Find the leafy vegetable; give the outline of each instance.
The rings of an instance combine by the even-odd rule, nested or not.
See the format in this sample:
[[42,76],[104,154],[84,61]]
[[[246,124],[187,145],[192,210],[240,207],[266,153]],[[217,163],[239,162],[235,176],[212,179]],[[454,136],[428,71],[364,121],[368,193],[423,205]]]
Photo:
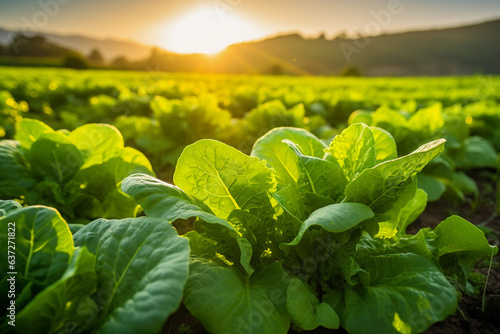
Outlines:
[[238,333],[242,332],[251,333],[287,333],[290,323],[285,302],[286,296],[286,282],[288,278],[278,262],[265,267],[248,277],[229,267],[194,259],[190,265],[190,273],[185,292],[185,303],[191,314],[200,320],[208,331],[214,333]]
[[53,130],[42,122],[30,119],[25,119],[18,124],[16,141],[0,141],[1,176],[0,181],[0,199],[17,199],[28,204],[41,204],[53,206],[59,209],[64,217],[75,223],[86,223],[91,219],[101,217],[118,218],[135,216],[137,208],[132,199],[121,192],[119,186],[123,178],[133,173],[138,172],[154,175],[147,159],[139,152],[134,149],[124,146],[122,136],[114,127],[103,124],[89,124],[78,128],[69,134]]
[[97,219],[74,234],[75,246],[87,248],[96,257],[94,267],[97,277],[97,295],[102,297],[96,300],[100,311],[98,315],[99,333],[157,333],[169,315],[177,309],[181,300],[183,287],[187,277],[187,265],[189,250],[187,240],[178,236],[174,228],[165,220],[142,217],[134,219],[112,220]]
[[[20,208],[9,201],[0,201],[0,206],[6,215],[0,217],[0,225],[4,225],[3,231],[7,231],[6,225],[10,222],[15,222],[16,236],[16,296],[16,327],[3,323],[2,332],[9,332],[15,329],[19,333],[41,333],[65,331],[69,328],[75,331],[105,333],[157,333],[169,315],[175,311],[180,304],[183,288],[187,278],[189,249],[187,240],[179,236],[167,220],[146,217],[117,220],[98,219],[80,229],[73,238],[67,224],[55,209],[39,206]],[[2,251],[2,271],[6,273],[13,270],[7,268],[7,232],[1,232],[0,236]],[[7,274],[1,280],[0,288],[7,295]],[[2,305],[7,309],[8,300],[2,299]]]
[[[347,287],[343,292],[343,300],[337,307],[340,311],[343,325],[349,333],[371,333],[375,327],[379,332],[390,333],[401,333],[424,332],[431,324],[443,320],[457,309],[457,293],[438,268],[425,258],[411,253],[405,254],[403,253],[368,257],[364,258],[362,266],[369,276],[369,281],[354,287]],[[338,296],[332,295],[332,299]],[[333,304],[337,303],[329,301]]]
[[[41,333],[56,332],[70,327],[80,327],[81,330],[87,327],[88,316],[97,312],[97,308],[93,301],[89,298],[90,294],[95,291],[96,285],[96,274],[93,267],[94,256],[88,252],[86,248],[80,248],[75,250],[70,263],[68,267],[61,277],[38,294],[19,314],[16,318],[17,327],[16,330],[20,333],[26,332],[37,333]],[[33,324],[36,324],[36,328],[33,328]]]
[[[398,159],[392,138],[387,132],[358,124],[348,128],[327,146],[305,130],[286,128],[274,129],[257,141],[250,157],[224,144],[211,140],[202,140],[187,147],[179,159],[174,176],[176,187],[142,174],[130,175],[122,184],[123,191],[133,197],[149,217],[171,220],[195,218],[194,230],[187,233],[191,250],[190,275],[185,290],[185,305],[192,314],[200,320],[209,332],[286,333],[291,321],[302,329],[310,330],[320,326],[335,328],[342,326],[354,333],[370,333],[373,328],[381,328],[386,332],[403,333],[420,332],[454,312],[457,306],[458,293],[447,277],[461,267],[466,277],[468,265],[492,248],[480,238],[481,232],[466,221],[463,229],[445,236],[450,223],[446,220],[434,231],[426,230],[414,236],[405,234],[406,227],[424,210],[427,197],[425,192],[417,189],[417,174],[444,149],[444,140],[435,140]],[[477,237],[470,243],[462,238],[468,233]],[[453,246],[454,250],[463,249],[463,253],[446,253]]]
[[227,218],[232,211],[236,209],[247,211],[255,216],[271,215],[274,213],[269,200],[268,191],[272,192],[275,181],[273,173],[261,162],[256,158],[250,158],[242,153],[219,142],[211,140],[202,140],[193,145],[186,147],[177,164],[183,168],[177,168],[174,177],[174,182],[188,194],[204,202],[214,213],[222,218]]
[[470,116],[459,106],[443,108],[441,103],[437,103],[431,106],[409,113],[403,110],[398,112],[386,107],[381,107],[372,113],[364,111],[355,111],[350,118],[350,123],[365,122],[372,126],[383,128],[393,135],[398,146],[400,154],[406,154],[427,141],[443,137],[447,140],[445,153],[439,158],[430,163],[419,177],[420,187],[428,193],[428,199],[432,201],[437,200],[443,195],[454,201],[463,202],[466,195],[473,195],[477,197],[478,191],[474,181],[459,170],[467,170],[481,168],[496,168],[497,153],[492,145],[484,139],[476,136],[470,137]]

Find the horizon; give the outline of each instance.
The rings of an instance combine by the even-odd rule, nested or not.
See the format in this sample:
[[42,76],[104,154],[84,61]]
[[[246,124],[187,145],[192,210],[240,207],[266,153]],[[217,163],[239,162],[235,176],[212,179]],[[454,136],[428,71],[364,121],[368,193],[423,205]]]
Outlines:
[[[84,38],[102,41],[106,41],[132,43],[146,47],[150,47],[157,48],[168,53],[183,54],[187,55],[192,54],[215,54],[221,52],[230,46],[247,43],[255,43],[276,38],[294,35],[298,35],[305,40],[314,40],[324,36],[326,40],[332,41],[341,36],[343,32],[333,36],[328,37],[324,32],[321,32],[315,36],[309,35],[305,35],[303,32],[290,30],[280,32],[260,38],[246,40],[229,44],[224,48],[217,52],[211,53],[199,52],[189,53],[185,53],[169,50],[158,45],[145,43],[137,40],[124,37],[111,37],[95,36],[83,33],[62,33],[50,31],[37,31],[34,35],[49,35],[73,38]],[[478,25],[490,22],[500,21],[500,16],[478,21],[469,22],[465,22],[461,24],[455,24],[448,26],[410,29],[398,31],[384,31],[380,33],[372,35],[350,35],[344,34],[345,38],[350,39],[354,39],[366,37],[374,37],[386,35],[394,35],[415,32],[425,32],[430,31],[452,29]],[[24,32],[22,30],[10,29],[4,26],[0,26],[0,30],[17,33],[20,32]]]
[[[411,0],[369,1],[365,0],[347,4],[332,1],[316,0],[320,7],[294,3],[282,7],[283,1],[279,0],[265,6],[262,1],[249,2],[242,0],[191,1],[163,4],[154,0],[147,2],[155,6],[141,6],[136,8],[129,0],[109,2],[121,7],[117,15],[110,19],[108,15],[102,23],[102,16],[107,14],[106,7],[110,5],[101,3],[102,12],[97,14],[94,5],[90,14],[85,15],[88,11],[88,5],[95,4],[94,0],[82,4],[68,0],[26,1],[22,3],[16,3],[0,0],[0,6],[4,7],[0,15],[0,27],[12,31],[25,31],[46,34],[86,37],[95,39],[133,42],[147,46],[155,46],[167,51],[181,54],[204,53],[216,53],[233,44],[259,41],[297,33],[306,39],[313,39],[323,35],[330,40],[342,34],[352,38],[359,36],[375,36],[379,35],[452,28],[477,24],[500,19],[500,2],[489,0],[475,1],[473,5],[464,1],[443,1],[438,4],[433,4],[428,1],[412,2]],[[172,10],[162,16],[160,12],[155,16],[140,16],[157,6],[159,10],[161,5]],[[125,12],[135,9],[132,17],[136,20],[134,24],[123,22],[116,25],[115,21],[126,20]],[[329,15],[335,16],[340,14],[331,9],[337,9],[345,14],[343,19],[332,20]],[[85,29],[79,28],[80,22],[74,15],[81,13],[78,17],[88,21]],[[356,4],[366,4],[362,11],[356,8]],[[261,18],[255,15],[256,9],[261,9]],[[283,8],[287,8],[283,15],[276,15]],[[88,25],[89,17],[94,20],[93,26]],[[301,10],[307,8],[306,16]],[[357,18],[349,21],[348,16]],[[266,8],[266,12],[262,12],[262,8]],[[126,33],[132,29],[134,33]],[[272,17],[266,20],[266,15]]]

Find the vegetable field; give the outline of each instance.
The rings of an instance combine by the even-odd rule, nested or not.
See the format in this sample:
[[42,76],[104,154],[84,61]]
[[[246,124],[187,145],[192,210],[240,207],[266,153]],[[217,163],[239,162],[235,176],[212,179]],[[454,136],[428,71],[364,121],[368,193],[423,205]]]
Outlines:
[[500,186],[500,78],[489,76],[428,78],[355,78],[209,75],[10,68],[0,68],[0,245],[2,333],[371,333],[499,333],[500,324]]

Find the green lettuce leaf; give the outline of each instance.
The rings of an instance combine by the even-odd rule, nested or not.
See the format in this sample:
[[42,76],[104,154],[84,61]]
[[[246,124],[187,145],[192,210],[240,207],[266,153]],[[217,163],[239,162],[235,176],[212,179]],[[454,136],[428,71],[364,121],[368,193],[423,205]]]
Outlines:
[[[374,256],[368,257],[363,260],[362,268],[370,274],[369,282],[365,285],[359,285],[355,287],[347,287],[344,291],[344,304],[340,308],[341,324],[350,333],[373,333],[374,328],[380,333],[419,333],[424,331],[435,322],[441,321],[454,312],[457,307],[458,296],[455,290],[435,265],[430,261],[418,255],[408,253]],[[326,299],[332,304],[339,305],[331,297]]]
[[425,209],[427,204],[427,193],[421,189],[417,189],[413,198],[407,202],[407,204],[399,211],[398,216],[398,224],[397,231],[401,234],[406,234],[406,229],[410,224],[416,220]]
[[311,290],[310,287],[305,284],[298,278],[292,278],[288,286],[286,303],[288,312],[291,318],[292,322],[304,330],[312,330],[320,326],[331,329],[338,329],[340,324],[340,320],[337,314],[330,305],[324,302],[320,302]]
[[326,145],[312,134],[305,130],[296,128],[284,128],[277,128],[270,131],[265,135],[256,141],[253,147],[251,155],[266,161],[267,165],[275,169],[276,173],[276,179],[278,183],[278,189],[285,187],[291,184],[297,183],[300,176],[300,169],[296,155],[288,148],[287,144],[281,141],[288,140],[299,146],[302,153],[306,156],[319,158],[323,158]]
[[366,169],[362,172],[351,182],[346,186],[346,201],[361,203],[370,206],[375,213],[385,212],[392,207],[392,203],[399,193],[405,189],[404,182],[411,182],[410,179],[423,169],[428,162],[440,154],[444,147],[445,140],[441,139],[425,144],[410,154],[397,159],[387,161],[371,168]]
[[365,220],[373,217],[373,212],[368,206],[358,203],[339,203],[326,206],[313,212],[309,217],[302,225],[299,232],[293,241],[285,245],[294,246],[299,244],[302,238],[308,229],[313,226],[319,226],[325,230],[332,233],[338,233],[346,231],[356,226]]
[[30,149],[33,143],[45,133],[53,133],[54,130],[42,122],[34,119],[25,118],[16,124],[16,132],[15,139],[19,142],[21,147],[26,150]]
[[[399,226],[404,223],[399,221],[405,219],[399,215],[404,208],[413,209],[408,205],[415,199],[417,190],[417,179],[413,178],[401,183],[398,187],[395,187],[395,198],[390,204],[390,208],[384,212],[379,211],[376,216],[376,220],[378,221],[378,232],[376,237],[383,238],[392,238],[399,232]],[[426,201],[423,202],[419,201],[419,205],[423,204],[425,209]],[[413,219],[415,219],[422,212],[420,211]]]
[[173,185],[166,183],[151,176],[143,174],[133,174],[125,179],[122,183],[121,187],[123,191],[134,199],[143,209],[149,217],[168,219],[171,223],[177,219],[188,219],[193,217],[197,217],[208,223],[218,224],[234,232],[233,226],[224,219],[215,216],[208,206],[195,198],[188,195],[181,189]]
[[186,147],[178,161],[174,175],[174,183],[188,194],[204,202],[219,217],[225,219],[235,209],[245,210],[257,217],[262,216],[272,217],[274,213],[268,192],[273,192],[276,186],[275,176],[272,170],[257,158],[248,156],[235,149],[220,142],[212,140],[201,140]]
[[37,166],[32,169],[34,174],[43,179],[58,183],[66,182],[74,176],[83,164],[83,159],[77,147],[70,141],[66,135],[59,132],[44,133],[33,143],[27,155],[27,159],[31,166]]
[[426,192],[428,197],[428,201],[436,201],[442,196],[446,189],[446,185],[438,178],[434,176],[426,174],[423,172],[417,175],[419,188],[424,190]]
[[[222,229],[205,227],[199,223],[195,225],[203,236],[198,235],[192,240],[193,234],[189,234],[190,242],[193,246],[201,240],[205,243],[211,244],[209,248],[203,247],[204,254],[213,257],[217,253],[224,253],[228,256],[239,249],[241,253],[240,262],[250,275],[253,271],[249,263],[252,256],[253,248],[247,244],[249,239],[253,245],[264,246],[266,240],[261,238],[267,237],[266,226],[256,226],[257,219],[243,210],[233,210],[228,219],[232,222],[215,216],[207,205],[188,195],[179,188],[147,175],[135,174],[123,180],[122,188],[127,194],[131,195],[150,217],[167,219],[172,222],[178,219],[187,219],[195,217],[206,223],[219,225]],[[260,243],[258,243],[256,233],[259,237]],[[218,239],[219,243],[210,239]],[[226,240],[232,237],[236,240]],[[247,237],[247,240],[241,237]]]
[[473,136],[465,139],[464,147],[465,149],[462,155],[457,160],[457,167],[465,169],[490,168],[497,168],[497,153],[494,147],[485,139],[478,136]]
[[71,262],[61,278],[45,289],[34,298],[16,317],[16,331],[19,333],[55,333],[61,331],[66,331],[69,327],[74,331],[81,331],[90,327],[98,311],[97,306],[89,297],[95,291],[96,285],[96,274],[93,266],[95,257],[84,248],[77,248],[74,253]]
[[288,333],[290,322],[286,307],[287,284],[289,279],[279,263],[271,264],[257,271],[251,277],[245,277],[237,270],[232,267],[219,265],[215,263],[195,258],[190,265],[190,273],[184,294],[184,301],[185,305],[192,315],[201,321],[206,330],[211,333],[267,333],[271,334]]
[[330,198],[336,202],[340,201],[344,196],[344,190],[347,183],[347,180],[341,167],[335,160],[329,161],[314,157],[304,155],[301,151],[300,146],[288,140],[284,140],[283,142],[288,145],[290,149],[294,152],[298,159],[298,164],[300,168],[300,174],[297,183],[299,189],[302,194],[308,192]]
[[68,137],[76,146],[84,158],[85,162],[82,168],[85,168],[93,165],[100,164],[112,157],[117,149],[123,149],[124,145],[123,138],[120,132],[114,127],[107,124],[86,124],[76,129],[69,134]]
[[438,102],[426,108],[419,109],[415,114],[413,114],[409,120],[409,124],[413,131],[417,133],[420,138],[424,139],[430,139],[435,138],[436,134],[444,127],[445,122],[442,111],[442,104]]
[[458,216],[450,216],[436,227],[434,231],[436,235],[436,246],[439,251],[439,257],[454,255],[456,261],[461,268],[466,279],[479,258],[483,258],[487,259],[498,253],[498,248],[489,244],[483,232],[466,220]]
[[0,200],[0,218],[4,216],[11,211],[16,210],[22,207],[18,202],[11,200]]
[[56,207],[62,215],[73,223],[86,223],[95,218],[117,218],[132,217],[136,215],[138,206],[134,205],[134,201],[119,189],[121,181],[126,177],[134,173],[154,174],[150,163],[142,153],[130,147],[124,147],[123,138],[116,128],[110,125],[100,124],[88,124],[80,127],[71,132],[65,131],[55,131],[39,121],[26,119],[19,123],[17,139],[21,142],[11,141],[1,141],[0,146],[0,198],[17,200],[28,205],[44,205]]
[[97,275],[97,303],[100,310],[98,333],[157,333],[169,315],[177,309],[181,301],[183,288],[187,278],[189,250],[188,240],[177,235],[176,231],[167,220],[154,218],[142,217],[119,220],[96,220],[79,230],[74,236],[75,245],[81,247],[86,246],[95,256],[94,268]]
[[373,133],[367,125],[361,123],[357,123],[350,126],[339,135],[335,137],[326,151],[328,153],[336,160],[343,170],[348,181],[352,180],[360,173],[367,168],[374,167],[376,156],[375,141]]
[[396,159],[398,155],[396,144],[395,140],[389,132],[383,129],[375,127],[370,127],[374,137],[375,142],[376,160],[376,164],[389,160]]
[[[31,206],[10,211],[7,215],[0,217],[0,222],[4,227],[4,232],[0,233],[0,237],[2,252],[0,255],[1,262],[0,267],[3,272],[11,272],[8,267],[7,254],[7,224],[10,222],[15,222],[16,235],[15,233],[16,254],[15,271],[25,279],[30,280],[40,285],[45,286],[51,284],[61,277],[68,265],[74,250],[72,236],[67,224],[56,210],[52,208],[37,206]],[[21,290],[22,286],[17,286]]]
[[29,170],[28,163],[22,153],[19,142],[12,140],[4,140],[0,142],[0,199],[20,199],[24,200],[28,195],[29,189],[36,185],[37,181],[30,173]]

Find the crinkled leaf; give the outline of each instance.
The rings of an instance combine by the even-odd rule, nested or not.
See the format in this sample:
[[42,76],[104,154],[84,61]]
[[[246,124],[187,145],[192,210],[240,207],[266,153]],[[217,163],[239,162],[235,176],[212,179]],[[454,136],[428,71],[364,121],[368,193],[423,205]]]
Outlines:
[[350,181],[362,171],[375,165],[375,159],[376,155],[374,135],[368,126],[362,123],[358,123],[350,126],[339,135],[335,137],[326,151],[328,153],[334,157],[343,170],[348,181]]
[[445,140],[441,139],[425,144],[410,154],[394,160],[387,161],[371,168],[365,169],[362,173],[346,186],[346,201],[353,202],[362,203],[371,207],[376,213],[385,211],[392,206],[391,204],[404,189],[403,183],[414,177],[428,162],[440,154],[444,147]]
[[11,211],[18,209],[22,207],[18,202],[11,200],[0,200],[0,218],[4,216]]
[[391,245],[384,249],[389,253],[411,253],[419,255],[433,261],[436,265],[439,264],[439,251],[436,244],[436,236],[435,232],[428,228],[424,228],[419,231],[416,235],[407,235],[399,239],[395,244]]
[[[215,216],[205,204],[189,196],[177,187],[161,181],[150,176],[141,174],[135,174],[123,180],[122,187],[123,191],[132,196],[150,217],[163,218],[172,222],[178,219],[187,219],[196,217],[210,224],[215,224],[222,227],[225,231],[210,227],[202,227],[208,235],[189,233],[190,245],[197,248],[205,256],[214,257],[216,253],[223,253],[228,250],[233,256],[235,251],[240,251],[240,262],[249,275],[253,272],[250,263],[253,251],[252,246],[248,244],[248,240],[240,238],[242,235],[250,239],[255,245],[257,238],[254,232],[260,233],[260,237],[267,237],[266,226],[256,226],[257,221],[253,222],[251,227],[246,224],[235,224],[234,218],[232,224],[226,220]],[[212,240],[212,238],[225,240],[223,242]],[[245,214],[249,214],[243,211],[237,210]],[[230,244],[236,247],[228,246]]]
[[201,140],[186,147],[178,161],[174,175],[174,183],[188,194],[202,201],[211,208],[215,215],[224,219],[235,209],[241,209],[249,212],[256,216],[272,216],[274,213],[268,192],[273,192],[276,186],[274,172],[256,157],[250,157],[227,145],[213,140]]
[[[365,282],[369,279],[369,274],[364,270],[363,270],[352,256],[342,257],[339,260],[339,265],[341,273],[347,284],[354,286],[359,285],[360,281]],[[358,252],[356,255],[360,255]]]
[[343,197],[347,180],[342,169],[336,160],[328,161],[315,157],[306,156],[302,152],[299,146],[289,140],[284,140],[284,143],[287,144],[297,157],[300,171],[300,175],[297,181],[298,186],[303,194],[305,188],[306,189],[315,194],[331,198],[335,201],[340,201]]
[[306,218],[306,209],[303,202],[298,194],[298,190],[296,184],[291,184],[273,193],[273,197],[284,210],[289,214],[297,219],[302,220]]
[[274,226],[265,226],[270,223],[267,221],[265,222],[250,214],[245,211],[239,210],[233,210],[229,216],[228,220],[235,229],[240,235],[248,240],[253,246],[257,246],[260,244],[265,243],[267,236],[268,229],[270,228],[274,229]]
[[321,158],[324,156],[324,150],[326,147],[320,140],[306,130],[295,128],[275,128],[256,141],[252,150],[251,156],[254,156],[266,161],[267,165],[275,169],[276,173],[276,178],[279,188],[284,187],[290,184],[297,183],[300,175],[300,167],[299,169],[297,158],[293,152],[291,152],[286,144],[281,141],[288,140],[299,146],[304,155],[312,157]]
[[234,268],[238,267],[243,275],[250,276],[255,271],[251,264],[253,252],[252,244],[246,238],[237,238],[227,237],[227,231],[218,231],[212,228],[208,233],[200,233],[197,231],[190,231],[184,235],[189,239],[190,252],[191,257],[202,258],[223,265],[234,265]]
[[232,231],[234,228],[224,219],[215,216],[207,205],[188,195],[181,189],[173,185],[164,182],[148,175],[140,174],[135,174],[126,178],[122,183],[121,187],[124,192],[135,199],[136,203],[140,205],[148,216],[158,218],[163,218],[172,222],[178,219],[185,219],[197,217],[208,223],[218,224]]

